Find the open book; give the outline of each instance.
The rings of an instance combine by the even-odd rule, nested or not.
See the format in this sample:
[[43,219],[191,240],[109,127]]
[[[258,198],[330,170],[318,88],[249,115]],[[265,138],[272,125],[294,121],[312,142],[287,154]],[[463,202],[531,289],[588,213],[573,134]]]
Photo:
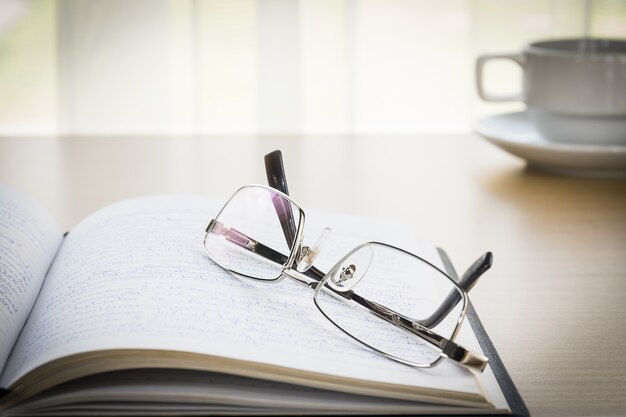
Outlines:
[[[211,262],[203,251],[204,230],[209,219],[216,215],[224,200],[193,196],[160,196],[136,198],[105,207],[81,222],[65,236],[45,211],[18,193],[0,186],[0,387],[5,390],[0,401],[0,415],[69,414],[339,414],[393,413],[462,414],[508,413],[509,408],[490,368],[480,375],[447,361],[432,369],[417,369],[377,356],[341,333],[317,311],[309,289],[287,279],[276,285],[235,278]],[[427,257],[433,263],[444,268],[435,247],[417,241],[400,225],[308,210],[307,229],[333,228],[333,233],[316,263],[328,267],[355,245],[370,240],[386,241]],[[478,352],[482,351],[469,325],[463,325],[459,338],[462,344]]]

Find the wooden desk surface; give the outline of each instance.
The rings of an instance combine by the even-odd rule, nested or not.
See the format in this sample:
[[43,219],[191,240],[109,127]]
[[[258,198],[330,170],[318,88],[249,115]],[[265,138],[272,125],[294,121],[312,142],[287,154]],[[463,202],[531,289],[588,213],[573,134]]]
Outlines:
[[387,216],[409,223],[417,234],[445,248],[461,273],[482,251],[493,250],[496,264],[471,293],[474,306],[534,416],[626,415],[626,180],[581,179],[551,176],[526,170],[523,162],[470,135],[451,136],[353,137],[134,137],[0,138],[0,182],[33,196],[50,210],[62,226],[69,229],[88,214],[104,205],[129,197],[157,193],[195,193],[227,196],[243,183],[265,183],[263,154],[278,148],[283,150],[291,194],[302,206],[378,217]]

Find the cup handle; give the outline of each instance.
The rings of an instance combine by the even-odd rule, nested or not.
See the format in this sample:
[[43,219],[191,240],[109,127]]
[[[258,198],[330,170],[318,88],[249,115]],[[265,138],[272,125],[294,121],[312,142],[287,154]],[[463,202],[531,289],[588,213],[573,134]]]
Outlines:
[[486,92],[483,86],[483,70],[487,61],[495,59],[509,59],[515,62],[524,68],[524,55],[517,53],[515,54],[489,54],[480,56],[476,62],[476,84],[479,96],[484,100],[488,102],[524,101],[524,96],[522,92],[516,94],[506,95],[493,95]]

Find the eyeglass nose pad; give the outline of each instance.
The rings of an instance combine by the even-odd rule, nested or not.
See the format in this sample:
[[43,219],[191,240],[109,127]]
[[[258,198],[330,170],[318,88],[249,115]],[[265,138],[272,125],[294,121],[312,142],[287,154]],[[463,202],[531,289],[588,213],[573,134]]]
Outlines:
[[303,273],[310,269],[313,264],[323,245],[331,232],[330,228],[326,227],[321,233],[313,247],[303,246],[300,251],[299,259],[296,266],[296,271]]
[[365,244],[345,258],[330,271],[326,284],[334,290],[340,293],[350,291],[367,275],[374,260],[374,252],[369,244]]

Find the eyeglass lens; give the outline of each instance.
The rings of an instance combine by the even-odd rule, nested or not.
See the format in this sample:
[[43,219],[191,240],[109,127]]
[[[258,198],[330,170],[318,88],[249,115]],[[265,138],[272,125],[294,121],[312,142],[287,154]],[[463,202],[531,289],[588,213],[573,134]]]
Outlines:
[[[378,351],[417,366],[428,366],[439,359],[441,351],[398,323],[403,319],[412,328],[411,321],[419,329],[432,320],[428,320],[438,309],[451,292],[458,292],[457,287],[440,271],[415,256],[386,245],[371,243],[360,247],[346,257],[333,268],[318,287],[315,293],[315,303],[324,315],[347,334]],[[454,333],[463,310],[463,302],[459,302],[432,330],[444,338],[450,338]]]
[[222,267],[241,275],[263,280],[274,280],[280,277],[282,270],[291,252],[295,242],[288,246],[276,207],[277,202],[280,206],[291,210],[294,223],[298,224],[300,220],[300,211],[295,205],[281,195],[269,189],[258,187],[244,187],[233,196],[214,220],[214,224],[209,231],[205,240],[205,247],[215,262]]

